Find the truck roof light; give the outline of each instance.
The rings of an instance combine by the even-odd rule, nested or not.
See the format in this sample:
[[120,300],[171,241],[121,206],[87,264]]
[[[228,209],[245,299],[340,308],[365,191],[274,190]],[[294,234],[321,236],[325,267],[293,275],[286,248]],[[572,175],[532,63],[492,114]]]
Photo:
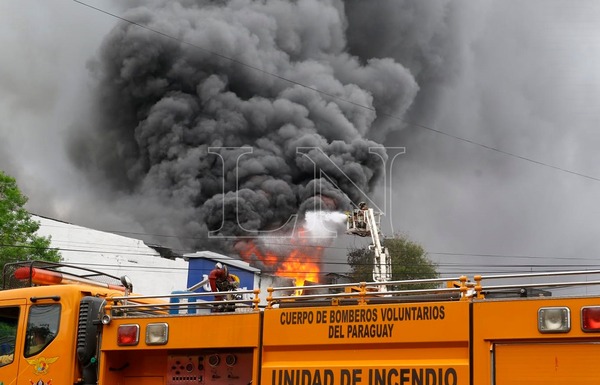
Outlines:
[[538,330],[542,333],[564,333],[569,332],[571,327],[570,322],[570,311],[568,307],[546,307],[538,309]]
[[584,332],[600,332],[600,306],[585,306],[587,307],[582,307],[581,312],[581,318],[582,322],[581,327]]
[[121,346],[130,346],[137,345],[139,341],[139,330],[140,328],[138,324],[127,324],[125,325],[119,325],[117,332],[117,344]]
[[20,280],[27,279],[31,279],[32,283],[40,285],[47,285],[60,284],[63,279],[62,273],[36,268],[22,267],[15,270],[14,275],[15,278]]
[[94,286],[102,287],[114,290],[124,291],[126,287],[95,281],[88,278],[75,276],[67,273],[63,273],[56,271],[38,268],[20,267],[13,274],[16,279],[21,280],[30,280],[32,284],[41,285],[70,284],[88,284]]
[[168,323],[154,323],[152,324],[148,324],[146,330],[146,336],[145,341],[147,345],[163,345],[167,343],[168,339]]

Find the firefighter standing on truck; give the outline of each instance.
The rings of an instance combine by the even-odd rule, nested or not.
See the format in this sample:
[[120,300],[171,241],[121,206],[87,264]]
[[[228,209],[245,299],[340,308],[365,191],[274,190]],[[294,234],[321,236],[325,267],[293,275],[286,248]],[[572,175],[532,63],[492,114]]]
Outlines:
[[[239,283],[234,275],[229,273],[227,266],[220,263],[216,263],[215,268],[210,272],[208,277],[211,291],[216,292],[235,291],[238,287]],[[222,301],[226,299],[223,295],[215,295],[215,301]],[[224,307],[220,305],[217,307],[217,311],[224,311]]]

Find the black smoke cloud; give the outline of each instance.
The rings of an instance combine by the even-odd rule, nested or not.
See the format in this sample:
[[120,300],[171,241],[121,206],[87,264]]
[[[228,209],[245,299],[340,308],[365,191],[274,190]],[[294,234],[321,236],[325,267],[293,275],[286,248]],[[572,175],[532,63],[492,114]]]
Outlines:
[[[348,23],[344,2],[334,0],[268,1],[235,0],[194,2],[172,1],[140,6],[126,11],[125,18],[172,37],[166,37],[130,23],[121,23],[105,38],[97,58],[89,64],[97,81],[95,118],[79,125],[71,137],[70,157],[96,183],[113,195],[117,205],[143,225],[148,233],[177,235],[182,242],[176,246],[190,248],[208,245],[207,232],[212,230],[221,235],[232,236],[280,228],[294,214],[303,213],[319,204],[331,209],[346,208],[349,202],[363,199],[361,193],[370,191],[383,171],[382,160],[368,151],[372,147],[380,147],[388,134],[403,127],[398,118],[406,114],[419,89],[410,71],[390,58],[350,54],[346,37]],[[330,177],[322,179],[313,162]],[[298,153],[297,148],[308,148],[308,154]],[[349,183],[344,174],[357,185]]]

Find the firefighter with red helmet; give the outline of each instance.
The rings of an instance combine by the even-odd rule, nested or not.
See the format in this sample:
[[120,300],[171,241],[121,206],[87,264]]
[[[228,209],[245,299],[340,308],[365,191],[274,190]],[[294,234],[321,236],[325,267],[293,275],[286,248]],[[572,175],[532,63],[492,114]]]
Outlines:
[[[229,273],[227,266],[220,263],[216,263],[215,268],[210,272],[208,277],[211,291],[216,292],[224,292],[235,291],[238,287],[239,283],[236,276]],[[215,295],[215,301],[222,301],[228,299],[221,295]],[[221,310],[221,307],[217,308]]]

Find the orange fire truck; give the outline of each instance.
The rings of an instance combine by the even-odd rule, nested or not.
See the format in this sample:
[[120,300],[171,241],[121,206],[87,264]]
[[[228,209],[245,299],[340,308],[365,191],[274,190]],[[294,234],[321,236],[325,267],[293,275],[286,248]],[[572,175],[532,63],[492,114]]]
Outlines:
[[[301,295],[294,295],[297,287],[271,288],[265,306],[260,305],[256,291],[231,293],[222,301],[202,300],[203,293],[184,293],[160,296],[145,296],[132,293],[130,281],[90,270],[57,264],[27,262],[7,265],[3,277],[4,290],[0,292],[0,384],[37,385],[91,384],[110,385],[368,385],[599,384],[600,377],[600,294],[590,294],[600,282],[592,280],[600,271],[522,274],[390,282],[387,292],[372,291],[380,282],[353,284],[303,286]],[[394,290],[394,285],[425,282],[441,284],[437,289]],[[224,300],[231,312],[212,312]],[[572,287],[585,288],[583,294],[570,294]],[[240,298],[239,293],[253,295],[254,299]],[[359,291],[344,289],[359,286]]]

